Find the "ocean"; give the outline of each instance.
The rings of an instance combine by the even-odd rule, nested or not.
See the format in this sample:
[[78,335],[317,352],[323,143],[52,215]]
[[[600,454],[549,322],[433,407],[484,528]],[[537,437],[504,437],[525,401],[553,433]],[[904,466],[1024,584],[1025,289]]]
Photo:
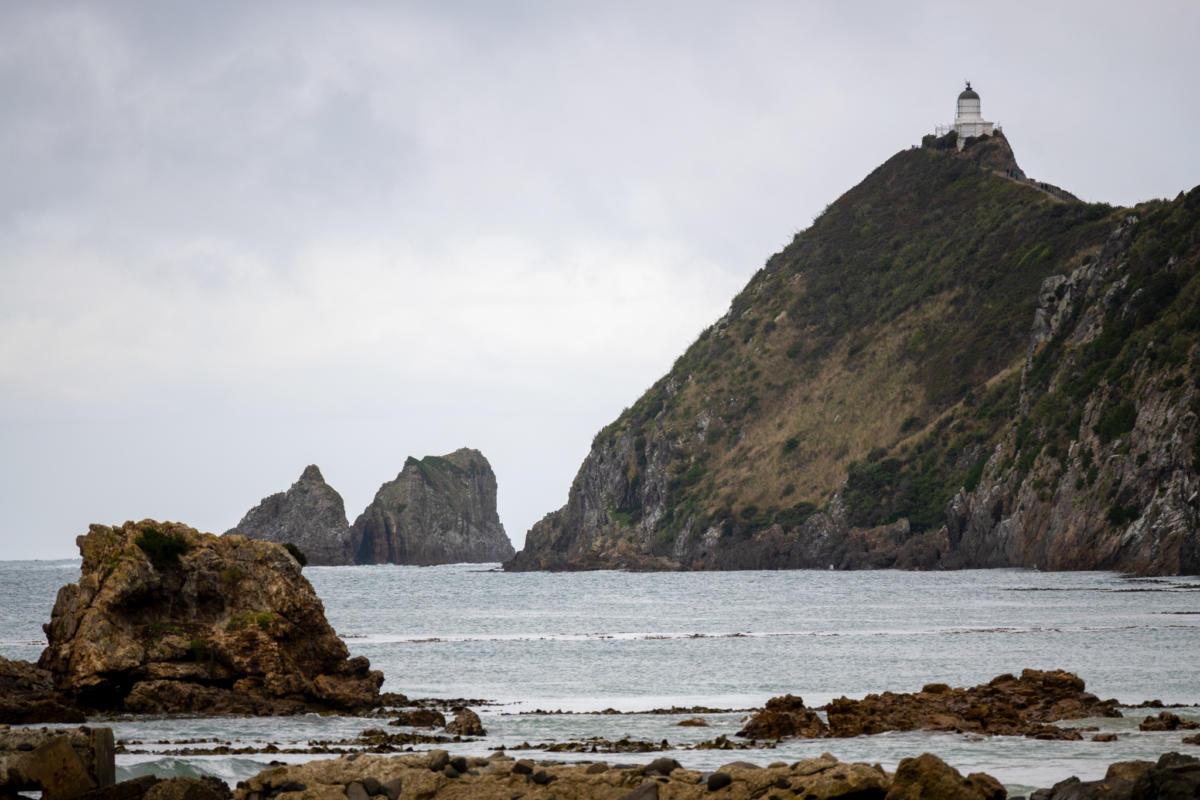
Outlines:
[[[1200,577],[1133,578],[1104,572],[1059,573],[1013,570],[944,572],[812,571],[696,573],[503,573],[493,565],[452,565],[439,567],[310,567],[304,571],[323,601],[329,619],[355,655],[364,655],[387,676],[384,689],[418,697],[479,698],[494,704],[476,707],[489,733],[484,740],[450,747],[456,753],[485,755],[493,748],[604,736],[686,745],[737,731],[746,712],[775,694],[797,693],[811,706],[881,690],[912,691],[931,681],[966,687],[1027,667],[1078,672],[1093,693],[1132,704],[1151,699],[1192,705],[1175,711],[1200,720]],[[1181,733],[1142,733],[1136,723],[1151,711],[1132,708],[1123,719],[1077,721],[1120,734],[1115,743],[894,732],[868,737],[787,742],[774,749],[727,751],[675,749],[666,753],[688,767],[707,769],[737,759],[767,764],[829,752],[842,759],[894,766],[905,756],[933,751],[963,772],[985,770],[1018,792],[1073,776],[1097,779],[1111,762],[1200,749],[1180,743]],[[143,719],[111,723],[119,740],[142,742],[216,738],[238,745],[274,742],[283,750],[313,741],[352,737],[383,720],[309,715],[280,719]],[[0,655],[35,660],[45,643],[41,625],[48,619],[58,587],[78,578],[78,561],[0,561]],[[227,756],[183,756],[131,752],[175,746],[142,744],[118,756],[119,775],[208,773],[232,782],[254,774],[272,760],[295,762],[322,756],[283,753]],[[637,711],[696,705],[736,710],[702,715],[710,727],[678,727],[682,714],[531,713],[539,711]],[[663,753],[603,755],[556,753],[554,759],[602,758],[616,764],[649,760]]]

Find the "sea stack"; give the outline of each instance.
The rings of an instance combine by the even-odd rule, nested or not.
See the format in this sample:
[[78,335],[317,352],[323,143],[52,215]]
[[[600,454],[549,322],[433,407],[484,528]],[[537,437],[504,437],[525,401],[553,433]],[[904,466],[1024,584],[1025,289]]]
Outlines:
[[81,708],[136,713],[182,713],[275,715],[315,711],[366,711],[378,705],[382,673],[370,670],[366,657],[353,657],[326,619],[322,603],[285,547],[238,536],[214,536],[177,523],[146,520],[117,527],[92,525],[88,534],[77,539],[82,558],[80,580],[60,589],[46,632],[48,644],[37,665],[52,675],[55,687]]
[[247,513],[234,529],[227,531],[254,539],[297,546],[312,565],[345,565],[354,563],[350,527],[347,520],[343,499],[338,492],[326,483],[318,465],[309,465],[288,491],[270,495]]
[[408,458],[396,479],[381,486],[372,502],[353,524],[353,536],[357,546],[354,560],[360,564],[388,563],[426,565],[465,562],[499,562],[512,558],[514,551],[496,511],[497,482],[488,460],[478,450],[463,448],[444,456],[428,456],[422,459]]

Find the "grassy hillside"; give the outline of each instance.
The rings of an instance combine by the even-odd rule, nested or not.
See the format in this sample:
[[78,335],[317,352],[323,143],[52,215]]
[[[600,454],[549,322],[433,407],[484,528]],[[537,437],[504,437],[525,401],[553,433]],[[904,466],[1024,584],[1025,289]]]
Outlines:
[[[1022,388],[1030,336],[1044,281],[1096,262],[1109,235],[1127,213],[1024,180],[1002,136],[970,143],[962,153],[932,144],[898,153],[843,196],[757,272],[721,320],[705,331],[664,376],[596,438],[564,508],[536,525],[514,568],[565,568],[622,564],[634,566],[745,566],[733,553],[769,529],[773,549],[795,561],[795,548],[838,529],[868,529],[903,522],[902,537],[940,529],[955,493],[978,487],[993,450],[1031,401],[1016,460],[1028,470],[1036,452],[1065,445],[1072,419],[1057,402],[1038,400],[1036,386]],[[1172,244],[1139,244],[1151,265],[1177,243],[1189,220],[1168,215],[1154,224]],[[1105,353],[1150,323],[1140,311],[1087,352]],[[1138,308],[1159,308],[1183,278],[1155,279]],[[1061,343],[1039,350],[1032,381],[1045,383],[1062,353]],[[1086,371],[1069,389],[1079,397],[1096,389],[1099,373]],[[1103,426],[1127,425],[1119,405]]]

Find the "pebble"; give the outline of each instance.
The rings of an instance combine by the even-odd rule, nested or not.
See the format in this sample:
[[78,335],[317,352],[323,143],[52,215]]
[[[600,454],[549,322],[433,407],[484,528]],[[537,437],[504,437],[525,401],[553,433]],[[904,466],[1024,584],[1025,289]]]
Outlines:
[[597,762],[588,766],[585,771],[585,774],[600,774],[608,771],[609,768],[606,762]]
[[382,783],[382,788],[389,800],[398,800],[402,790],[402,779],[398,777]]
[[555,776],[544,770],[539,770],[533,774],[532,779],[533,782],[539,785],[547,785],[558,779]]
[[347,785],[345,789],[345,793],[348,800],[369,800],[369,796],[361,783],[356,781]]
[[533,773],[533,763],[527,760],[519,760],[512,766],[512,773],[524,775],[529,775]]

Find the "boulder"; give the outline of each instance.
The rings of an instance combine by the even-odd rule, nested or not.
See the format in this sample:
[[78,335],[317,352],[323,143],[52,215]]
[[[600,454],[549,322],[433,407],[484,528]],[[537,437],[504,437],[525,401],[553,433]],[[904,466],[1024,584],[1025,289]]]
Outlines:
[[213,777],[160,779],[154,776],[146,775],[106,787],[94,789],[79,796],[76,800],[230,800],[232,793],[225,782]]
[[444,715],[435,709],[427,708],[418,708],[411,710],[399,712],[396,718],[388,724],[398,726],[434,728],[446,727],[446,721]]
[[780,739],[789,737],[818,738],[828,735],[827,727],[814,710],[807,708],[800,697],[789,694],[769,699],[762,710],[754,714],[745,726],[736,735],[753,739]]
[[1109,767],[1104,778],[1096,781],[1083,781],[1076,777],[1069,778],[1048,789],[1040,789],[1030,794],[1030,800],[1167,800],[1200,797],[1200,760],[1177,753],[1168,753],[1161,756],[1157,762],[1144,761],[1118,762]]
[[93,789],[79,796],[78,800],[140,800],[150,788],[162,780],[152,775],[144,775],[136,778],[107,786]]
[[312,565],[342,565],[354,563],[351,532],[341,495],[326,483],[317,465],[309,465],[287,491],[268,496],[246,514],[234,528],[227,532],[265,541],[296,545]]
[[1007,792],[995,778],[983,773],[974,773],[966,777],[936,756],[927,753],[918,757],[903,759],[898,766],[885,800],[1005,800]]
[[969,732],[993,735],[1024,735],[1040,738],[1080,739],[1078,731],[1061,729],[1049,724],[1055,720],[1120,716],[1115,700],[1101,700],[1086,691],[1084,681],[1074,674],[1060,670],[1044,671],[1025,669],[1019,678],[1007,674],[999,676],[988,683],[969,688],[951,688],[944,684],[929,684],[919,692],[870,694],[858,701],[840,697],[826,707],[830,737],[847,737],[891,731],[924,730]]
[[[365,786],[368,777],[384,784],[394,781],[403,788],[403,797],[487,800],[535,799],[554,797],[578,800],[640,800],[654,797],[687,800],[716,797],[728,800],[779,797],[802,797],[808,800],[885,800],[891,777],[879,767],[841,762],[829,755],[789,765],[780,763],[764,768],[737,761],[706,774],[680,767],[667,758],[641,768],[607,768],[603,765],[521,761],[511,764],[502,760],[468,759],[476,768],[463,771],[454,767],[455,761],[443,750],[427,756],[418,754],[383,757],[372,755],[351,756],[270,768],[239,785],[237,800],[256,800],[276,795],[289,785],[304,786],[304,800],[347,800],[346,788],[355,783]],[[456,778],[447,775],[447,767],[453,767]]]
[[1139,731],[1171,731],[1200,729],[1200,723],[1182,718],[1178,715],[1167,711],[1163,711],[1155,716],[1146,716],[1139,725]]
[[71,706],[69,700],[57,690],[50,673],[29,662],[7,659],[0,655],[0,724],[67,723],[80,723],[86,721],[86,716],[79,710]]
[[116,527],[96,525],[76,540],[83,557],[79,582],[60,589],[49,624],[44,626],[49,642],[38,663],[53,676],[56,687],[81,708],[151,713],[195,713],[284,714],[305,710],[362,711],[378,705],[382,673],[371,671],[366,658],[352,657],[325,617],[323,607],[296,560],[280,545],[237,536],[204,534],[182,524],[147,520]]
[[1137,800],[1153,798],[1200,798],[1200,760],[1195,757],[1172,752],[1160,756],[1154,767],[1143,772],[1134,782],[1131,796]]
[[110,786],[115,780],[114,742],[111,729],[81,727],[77,729],[45,729],[20,728],[0,730],[0,794],[39,789],[46,800],[67,800],[97,788]]
[[178,778],[157,781],[144,795],[145,800],[229,800],[232,794],[227,784],[216,778],[207,776],[199,778]]
[[455,715],[452,721],[445,726],[447,733],[463,736],[486,736],[486,731],[483,726],[480,717],[473,711],[465,707],[455,708]]

